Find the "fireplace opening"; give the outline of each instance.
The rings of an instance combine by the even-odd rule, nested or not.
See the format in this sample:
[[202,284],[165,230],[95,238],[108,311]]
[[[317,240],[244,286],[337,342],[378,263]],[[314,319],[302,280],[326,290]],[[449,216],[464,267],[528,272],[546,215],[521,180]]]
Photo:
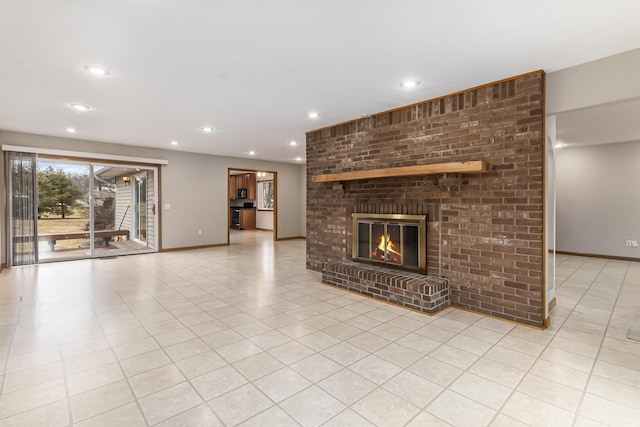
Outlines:
[[412,271],[418,271],[426,274],[426,216],[422,215],[380,214],[369,214],[353,213],[353,244],[352,257],[354,261],[385,264],[391,267],[400,268]]

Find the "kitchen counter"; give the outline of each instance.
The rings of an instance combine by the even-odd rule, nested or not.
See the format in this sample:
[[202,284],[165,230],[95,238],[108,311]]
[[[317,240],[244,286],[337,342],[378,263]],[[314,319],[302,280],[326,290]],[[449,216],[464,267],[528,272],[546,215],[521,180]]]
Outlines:
[[231,222],[230,227],[234,229],[245,230],[250,230],[256,228],[256,207],[231,207]]

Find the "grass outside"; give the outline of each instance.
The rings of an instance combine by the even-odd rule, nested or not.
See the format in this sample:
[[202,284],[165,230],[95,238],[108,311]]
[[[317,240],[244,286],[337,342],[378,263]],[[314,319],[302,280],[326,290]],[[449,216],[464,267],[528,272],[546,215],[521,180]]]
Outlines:
[[[89,209],[74,209],[73,213],[67,216],[63,219],[58,216],[50,216],[42,215],[38,220],[38,235],[70,232],[79,231],[86,231],[89,220]],[[79,244],[90,241],[88,239],[74,239],[72,240],[60,240],[56,242],[55,249],[61,250],[78,249]],[[42,242],[41,250],[46,252],[49,248],[48,243]]]

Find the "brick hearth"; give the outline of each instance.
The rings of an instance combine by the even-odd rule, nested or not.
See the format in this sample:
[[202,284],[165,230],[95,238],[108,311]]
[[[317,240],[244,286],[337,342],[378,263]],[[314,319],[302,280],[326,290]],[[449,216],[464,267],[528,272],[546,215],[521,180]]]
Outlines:
[[348,261],[328,262],[323,270],[323,282],[329,284],[354,291],[371,297],[400,305],[409,308],[429,313],[434,313],[449,305],[449,287],[446,279],[438,277],[416,273],[394,270],[387,268]]

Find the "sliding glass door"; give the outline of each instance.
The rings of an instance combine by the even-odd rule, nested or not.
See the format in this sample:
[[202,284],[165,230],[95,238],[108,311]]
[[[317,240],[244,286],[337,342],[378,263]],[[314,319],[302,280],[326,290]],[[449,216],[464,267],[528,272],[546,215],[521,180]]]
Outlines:
[[37,227],[38,231],[38,261],[43,261],[69,257],[91,256],[90,221],[90,200],[91,196],[90,177],[90,164],[72,163],[41,159],[36,162],[37,167],[36,178],[38,213]]
[[7,262],[11,265],[23,265],[37,263],[38,249],[36,211],[37,207],[36,198],[36,158],[34,154],[27,153],[7,152],[7,175],[8,187],[9,235],[8,244],[10,256]]
[[147,192],[147,172],[141,172],[135,176],[132,186],[133,200],[132,199],[133,213],[133,238],[140,242],[147,242]]
[[85,258],[155,251],[157,247],[156,184],[157,169],[153,167],[105,164],[57,159],[38,158],[33,154],[8,153],[10,169],[9,182],[11,265],[21,265],[53,260]]

